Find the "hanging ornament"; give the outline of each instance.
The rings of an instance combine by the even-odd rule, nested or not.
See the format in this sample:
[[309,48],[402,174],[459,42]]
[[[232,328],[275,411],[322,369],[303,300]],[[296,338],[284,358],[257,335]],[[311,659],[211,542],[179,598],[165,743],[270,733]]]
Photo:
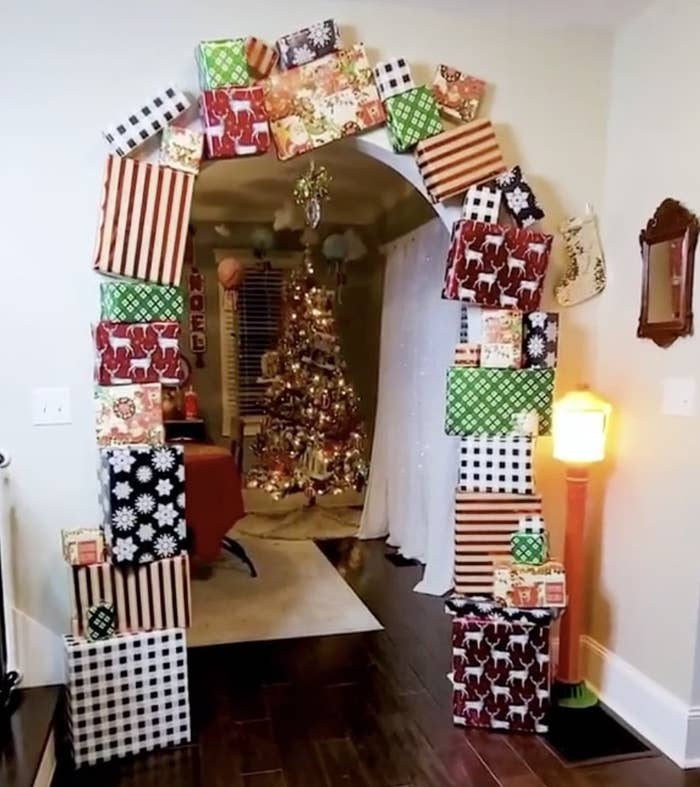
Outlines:
[[307,226],[316,229],[321,221],[321,203],[330,199],[328,187],[332,179],[327,170],[324,166],[318,166],[312,161],[306,173],[297,179],[293,193],[296,204],[303,208]]
[[[260,226],[253,229],[250,240],[256,259],[262,262],[266,254],[274,245],[274,234],[270,228],[266,226]],[[269,262],[263,264],[269,266]]]
[[233,306],[234,310],[237,309],[237,299],[238,291],[242,285],[245,275],[245,271],[243,263],[234,257],[228,257],[221,260],[217,267],[217,277],[220,284],[226,292],[227,296],[232,299]]

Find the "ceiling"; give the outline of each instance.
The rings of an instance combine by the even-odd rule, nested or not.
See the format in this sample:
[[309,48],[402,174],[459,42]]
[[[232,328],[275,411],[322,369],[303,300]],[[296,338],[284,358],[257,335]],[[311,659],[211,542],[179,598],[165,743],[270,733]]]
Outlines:
[[271,153],[264,156],[213,161],[205,164],[197,178],[193,201],[192,216],[193,222],[272,222],[275,211],[291,200],[294,181],[306,170],[311,160],[326,166],[333,179],[331,186],[331,200],[324,208],[324,221],[331,223],[352,224],[371,224],[381,214],[414,191],[412,186],[393,170],[360,152],[342,140],[308,155],[281,163]]

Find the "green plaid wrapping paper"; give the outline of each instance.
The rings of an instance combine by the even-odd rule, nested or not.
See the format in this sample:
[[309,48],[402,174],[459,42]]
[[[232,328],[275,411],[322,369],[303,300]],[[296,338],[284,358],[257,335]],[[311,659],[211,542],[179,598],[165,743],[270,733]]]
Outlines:
[[441,133],[444,129],[440,118],[438,106],[431,91],[424,85],[405,92],[388,98],[385,103],[387,114],[389,136],[394,150],[398,152],[404,152],[412,148],[419,142]]
[[116,616],[114,608],[112,604],[107,602],[99,602],[86,610],[84,630],[86,639],[93,641],[103,640],[111,638],[116,635]]
[[245,48],[245,39],[221,39],[223,40],[205,41],[200,43],[197,52],[197,59],[201,89],[206,90],[228,86],[249,86],[250,78]]
[[541,565],[548,559],[548,541],[546,533],[532,533],[516,532],[511,537],[511,552],[514,562],[520,564],[524,564]]
[[131,323],[161,321],[180,321],[184,314],[184,296],[179,288],[136,282],[101,283],[101,320]]
[[448,369],[445,430],[448,435],[466,436],[475,434],[486,435],[510,434],[514,432],[514,417],[524,411],[536,410],[539,417],[539,435],[551,434],[554,369],[522,370],[455,366]]

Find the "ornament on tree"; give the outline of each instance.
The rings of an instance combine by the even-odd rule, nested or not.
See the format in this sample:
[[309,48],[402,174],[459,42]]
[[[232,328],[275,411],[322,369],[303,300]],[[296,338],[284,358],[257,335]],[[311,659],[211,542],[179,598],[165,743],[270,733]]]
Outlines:
[[237,299],[238,291],[242,285],[245,275],[245,269],[243,263],[234,257],[228,257],[221,260],[217,267],[217,277],[220,284],[226,292],[227,297],[232,299],[234,310],[237,309]]

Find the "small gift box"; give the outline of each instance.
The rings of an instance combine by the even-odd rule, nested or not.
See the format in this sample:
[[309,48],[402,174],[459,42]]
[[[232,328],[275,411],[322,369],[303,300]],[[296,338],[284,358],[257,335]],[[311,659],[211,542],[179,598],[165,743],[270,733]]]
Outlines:
[[559,317],[557,313],[539,311],[523,314],[523,367],[528,368],[555,368],[557,363],[558,333],[558,325]]
[[101,319],[108,322],[133,323],[172,321],[180,321],[184,315],[184,296],[179,288],[162,286],[138,282],[120,281],[116,282],[104,282],[100,284],[101,306]]
[[101,601],[87,608],[85,613],[84,632],[85,636],[88,641],[96,641],[109,639],[115,636],[116,632],[116,619],[114,607],[111,603]]
[[518,526],[518,531],[511,535],[511,553],[515,563],[538,565],[544,563],[548,557],[548,538],[541,515],[527,515],[519,517]]
[[374,69],[374,78],[382,101],[386,101],[390,98],[411,90],[415,87],[412,77],[409,65],[405,58],[393,58],[377,63]]
[[532,437],[517,435],[492,436],[472,436],[461,439],[460,452],[459,487],[460,491],[517,494],[534,494],[533,443]]
[[500,309],[483,309],[482,314],[482,340],[480,365],[483,367],[520,369],[522,357],[522,320],[521,313],[517,311]]
[[496,181],[503,193],[507,209],[519,227],[526,227],[544,218],[545,214],[537,202],[535,195],[528,183],[523,178],[520,166],[516,166],[499,176]]
[[539,412],[535,409],[530,409],[513,413],[511,421],[511,430],[512,434],[536,437],[539,433]]
[[185,172],[195,174],[199,172],[202,154],[204,136],[201,132],[180,127],[168,126],[164,131],[162,136],[159,161],[161,165]]
[[116,155],[123,157],[161,131],[189,108],[191,104],[188,98],[177,88],[173,86],[169,86],[126,117],[123,121],[105,129],[103,133],[111,149]]
[[339,27],[333,19],[328,19],[282,37],[277,42],[280,67],[285,70],[304,65],[339,50],[341,46]]
[[501,190],[493,181],[485,184],[471,187],[466,191],[462,212],[462,218],[489,224],[497,224],[499,220],[501,200]]
[[95,402],[97,443],[101,446],[135,444],[155,444],[164,442],[165,437],[164,432],[162,404],[162,390],[160,384],[148,384],[144,385],[98,386],[95,391]]
[[260,154],[266,152],[270,145],[270,129],[264,106],[264,95],[262,86],[255,86],[244,88],[222,88],[203,92],[201,100],[202,115],[207,143],[207,154],[209,159],[228,158]]
[[104,538],[101,530],[95,528],[70,530],[62,530],[62,548],[64,560],[70,565],[81,566],[103,563],[104,559]]
[[480,363],[481,345],[472,343],[460,343],[455,346],[454,366],[478,367]]
[[421,86],[388,98],[385,102],[389,135],[393,148],[397,152],[405,152],[414,147],[419,141],[427,139],[441,133],[443,127],[434,98],[428,88]]
[[418,143],[416,150],[416,160],[427,190],[433,202],[440,202],[463,193],[471,186],[486,182],[505,171],[506,167],[492,124],[489,120],[484,119],[471,122]]
[[200,81],[200,86],[203,91],[228,86],[247,86],[250,82],[246,52],[246,40],[241,38],[204,41],[200,43],[196,51],[196,57]]
[[494,559],[494,573],[493,596],[496,601],[510,607],[533,608],[564,608],[567,602],[566,591],[566,578],[564,566],[559,561],[548,561],[538,565],[523,565],[515,563],[512,558],[500,557]]
[[254,37],[249,37],[246,41],[245,50],[249,71],[259,78],[267,78],[278,62],[279,57],[277,51],[258,38]]
[[487,84],[481,80],[444,65],[438,65],[433,83],[433,92],[442,114],[449,119],[454,121],[469,122],[475,119]]
[[460,342],[478,345],[480,346],[483,338],[482,333],[482,307],[463,302],[461,305],[460,324]]
[[151,383],[158,382],[171,385],[179,385],[181,381],[179,340],[180,324],[175,322],[123,323],[102,321],[95,326],[94,334],[97,357],[96,379],[99,384],[107,386],[134,383]]

